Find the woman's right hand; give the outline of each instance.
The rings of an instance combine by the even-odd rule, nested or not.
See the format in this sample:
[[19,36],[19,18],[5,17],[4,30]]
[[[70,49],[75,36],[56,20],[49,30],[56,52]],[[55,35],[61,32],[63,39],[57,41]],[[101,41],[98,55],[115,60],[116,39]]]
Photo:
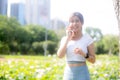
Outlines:
[[74,31],[72,29],[72,25],[71,23],[68,27],[67,25],[66,31],[67,39],[70,40],[71,40],[74,34]]

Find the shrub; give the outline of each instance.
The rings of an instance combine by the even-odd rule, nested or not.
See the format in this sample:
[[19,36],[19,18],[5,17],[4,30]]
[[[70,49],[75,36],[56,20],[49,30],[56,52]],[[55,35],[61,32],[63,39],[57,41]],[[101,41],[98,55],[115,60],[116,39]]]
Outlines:
[[23,54],[27,54],[30,48],[30,45],[27,43],[21,43],[19,47],[19,49],[22,55]]
[[[44,52],[43,47],[43,43],[41,42],[33,42],[32,47],[33,51],[37,54],[39,54],[43,53]],[[42,54],[42,55],[43,55],[44,54]]]
[[7,44],[0,42],[0,54],[9,54],[10,50],[9,52],[9,48]]
[[14,41],[10,43],[9,42],[9,47],[11,52],[14,53],[16,53],[16,55],[19,49],[18,43]]
[[51,41],[47,41],[46,43],[47,45],[47,49],[49,54],[54,54],[56,51],[57,46],[56,42]]

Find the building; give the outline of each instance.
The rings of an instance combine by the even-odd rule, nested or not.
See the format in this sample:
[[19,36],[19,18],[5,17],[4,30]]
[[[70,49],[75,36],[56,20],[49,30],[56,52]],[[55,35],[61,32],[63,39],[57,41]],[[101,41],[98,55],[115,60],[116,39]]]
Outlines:
[[16,1],[10,0],[0,0],[0,14],[4,15],[3,14],[8,16],[9,17],[15,17],[22,25],[29,24],[40,25],[49,29],[50,27],[50,0],[14,0]]
[[25,4],[21,3],[12,3],[11,5],[10,12],[10,16],[13,17],[15,17],[23,26],[25,23]]
[[7,13],[8,1],[6,0],[0,0],[0,14],[3,15],[7,15]]
[[26,5],[25,9],[26,13],[25,11],[26,23],[28,24],[32,24],[45,26],[46,28],[50,28],[50,0],[26,0]]

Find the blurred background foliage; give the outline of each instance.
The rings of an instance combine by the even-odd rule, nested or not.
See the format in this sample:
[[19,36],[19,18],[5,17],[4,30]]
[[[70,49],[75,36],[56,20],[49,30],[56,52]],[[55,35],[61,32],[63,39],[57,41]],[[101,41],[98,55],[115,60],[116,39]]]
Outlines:
[[[26,25],[22,26],[15,18],[11,17],[8,18],[8,17],[0,15],[0,54],[4,54],[21,55],[44,55],[44,47],[47,46],[47,55],[52,54],[50,55],[56,54],[57,49],[59,44],[59,42],[62,36],[65,36],[65,25],[64,23],[59,21],[59,29],[53,30],[47,29],[43,26],[37,25]],[[118,35],[109,34],[103,35],[100,29],[91,27],[86,27],[85,32],[86,33],[88,33],[95,41],[95,46],[96,54],[105,54],[114,55],[118,55],[119,50],[118,47]],[[47,42],[45,39],[45,35],[47,31]],[[54,21],[50,22],[53,23]],[[46,44],[48,45],[45,45]]]

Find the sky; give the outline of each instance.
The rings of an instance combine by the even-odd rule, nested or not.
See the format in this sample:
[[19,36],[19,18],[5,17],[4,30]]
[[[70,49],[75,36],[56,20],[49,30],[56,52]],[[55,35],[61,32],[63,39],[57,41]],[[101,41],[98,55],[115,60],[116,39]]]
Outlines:
[[[63,21],[68,21],[68,19],[71,13],[76,11],[82,13],[84,17],[84,22],[83,29],[85,29],[87,27],[92,27],[99,28],[103,34],[117,34],[118,36],[118,25],[115,13],[114,11],[113,0],[51,0],[50,8],[51,12],[50,11],[51,17],[51,19],[53,19],[57,18]],[[16,3],[20,1],[20,0],[8,0],[8,1],[15,2],[16,2]],[[23,0],[21,0],[21,1],[25,1]]]
[[87,27],[92,27],[99,28],[103,34],[117,34],[118,36],[118,25],[115,13],[114,11],[113,0],[51,0],[51,19],[57,18],[60,19],[64,21],[68,21],[69,15],[73,12],[78,11],[76,12],[81,12],[83,14],[84,18],[84,26],[83,24],[84,29]]

